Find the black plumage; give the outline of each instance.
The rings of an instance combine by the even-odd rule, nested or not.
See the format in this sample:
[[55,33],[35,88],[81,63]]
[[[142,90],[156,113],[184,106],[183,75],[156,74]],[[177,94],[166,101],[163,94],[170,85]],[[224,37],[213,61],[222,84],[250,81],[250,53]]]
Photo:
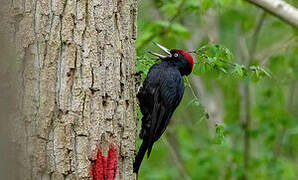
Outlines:
[[186,51],[180,50],[170,50],[164,49],[168,54],[170,56],[164,56],[154,53],[152,54],[159,56],[161,60],[161,62],[154,64],[150,69],[144,82],[137,95],[141,111],[143,115],[142,122],[142,128],[140,133],[140,137],[143,141],[134,162],[134,172],[138,174],[139,167],[147,150],[147,158],[149,158],[154,143],[158,140],[165,130],[176,108],[179,104],[184,94],[184,82],[182,78],[183,75],[188,75],[191,73],[193,66],[193,59]]

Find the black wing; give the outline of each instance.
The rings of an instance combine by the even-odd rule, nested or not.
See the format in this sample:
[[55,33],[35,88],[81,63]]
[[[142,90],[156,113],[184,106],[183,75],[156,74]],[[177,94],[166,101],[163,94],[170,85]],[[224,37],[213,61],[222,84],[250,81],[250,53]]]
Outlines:
[[158,140],[165,130],[174,111],[180,102],[182,98],[184,91],[184,83],[179,71],[172,67],[167,66],[164,62],[161,62],[156,64],[151,67],[145,80],[137,96],[140,104],[140,108],[143,115],[142,122],[142,127],[141,131],[140,136],[143,140],[142,144],[135,159],[133,167],[134,167],[134,172],[138,174],[139,167],[147,150],[147,157],[149,157],[154,142]]
[[162,63],[158,63],[151,68],[139,93],[137,97],[138,97],[140,104],[141,110],[144,117],[142,120],[142,127],[141,136],[143,139],[143,141],[147,141],[148,146],[147,157],[149,157],[154,142],[158,140],[165,130],[167,126],[174,111],[180,102],[182,98],[184,91],[184,83],[179,71],[176,69],[168,66],[164,67]]

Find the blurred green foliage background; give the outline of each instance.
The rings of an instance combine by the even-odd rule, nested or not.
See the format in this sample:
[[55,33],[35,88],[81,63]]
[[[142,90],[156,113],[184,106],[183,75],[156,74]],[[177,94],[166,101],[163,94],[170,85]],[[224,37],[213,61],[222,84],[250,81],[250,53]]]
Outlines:
[[[176,111],[166,132],[159,141],[155,143],[149,160],[144,159],[139,175],[139,179],[162,179],[166,180],[185,179],[216,179],[250,179],[293,180],[298,179],[298,81],[298,31],[294,28],[259,8],[242,0],[140,0],[138,11],[138,26],[137,53],[140,58],[148,55],[147,50],[158,50],[150,43],[154,41],[169,48],[175,48],[196,51],[206,44],[217,44],[228,49],[233,57],[226,60],[240,65],[232,70],[232,76],[226,74],[226,69],[219,68],[220,73],[214,69],[208,70],[198,66],[198,71],[185,79],[186,85],[185,93],[182,102]],[[253,75],[243,75],[242,69],[248,69],[252,67],[264,69],[271,77],[256,78],[258,71]],[[146,71],[146,66],[138,64],[138,71]],[[297,8],[298,0],[286,1]],[[194,55],[196,61],[203,61],[202,57]],[[213,51],[210,56],[216,56],[217,51]],[[237,76],[233,75],[235,71]]]

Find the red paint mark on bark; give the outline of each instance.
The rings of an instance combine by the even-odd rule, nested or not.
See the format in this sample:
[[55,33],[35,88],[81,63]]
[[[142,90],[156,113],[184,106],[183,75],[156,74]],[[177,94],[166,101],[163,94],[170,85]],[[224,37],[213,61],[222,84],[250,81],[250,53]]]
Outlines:
[[91,164],[90,171],[90,175],[92,179],[93,180],[103,180],[103,172],[104,174],[103,167],[103,156],[101,150],[98,148],[97,147],[96,153],[93,158]]
[[93,180],[114,180],[115,176],[116,176],[117,166],[117,161],[118,157],[116,148],[112,145],[109,147],[108,156],[106,157],[103,156],[101,151],[100,148],[97,148],[96,153],[93,157],[90,168],[90,175],[92,179]]

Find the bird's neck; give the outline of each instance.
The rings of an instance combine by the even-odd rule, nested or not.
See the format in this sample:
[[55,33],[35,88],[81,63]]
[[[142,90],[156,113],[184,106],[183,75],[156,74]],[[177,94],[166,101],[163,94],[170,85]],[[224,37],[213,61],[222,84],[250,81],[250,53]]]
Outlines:
[[169,61],[165,61],[168,65],[174,67],[172,68],[176,68],[179,71],[182,76],[187,75],[189,75],[191,72],[189,65],[187,62],[179,61],[175,61],[167,60]]

